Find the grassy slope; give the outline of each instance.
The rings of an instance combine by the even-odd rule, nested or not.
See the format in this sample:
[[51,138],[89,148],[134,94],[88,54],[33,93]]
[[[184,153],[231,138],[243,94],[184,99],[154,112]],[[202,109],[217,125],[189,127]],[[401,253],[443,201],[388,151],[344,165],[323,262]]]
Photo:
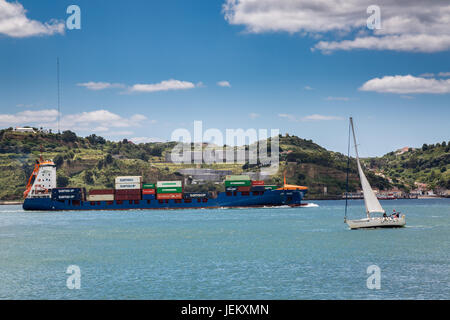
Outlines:
[[419,149],[412,149],[402,154],[394,152],[389,153],[379,158],[366,159],[366,163],[375,171],[384,175],[392,179],[394,183],[404,184],[409,189],[414,188],[414,182],[419,182],[427,184],[431,189],[440,188],[450,189],[450,147],[448,143],[444,142],[433,145],[425,145]]

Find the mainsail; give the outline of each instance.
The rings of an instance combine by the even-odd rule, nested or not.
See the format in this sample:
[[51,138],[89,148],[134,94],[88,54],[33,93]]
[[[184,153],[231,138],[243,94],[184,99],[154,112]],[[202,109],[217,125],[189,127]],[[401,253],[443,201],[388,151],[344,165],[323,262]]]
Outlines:
[[370,185],[362,169],[359,158],[354,127],[352,118],[350,118],[351,127],[352,127],[353,136],[355,147],[356,157],[358,169],[359,174],[363,191],[367,215],[370,216],[370,213],[385,213],[385,212]]

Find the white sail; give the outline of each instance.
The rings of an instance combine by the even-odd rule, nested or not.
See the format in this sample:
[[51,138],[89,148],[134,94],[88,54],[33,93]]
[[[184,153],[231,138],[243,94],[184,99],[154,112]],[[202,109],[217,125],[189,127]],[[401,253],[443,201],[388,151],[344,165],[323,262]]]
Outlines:
[[362,169],[360,162],[358,153],[356,140],[353,123],[353,119],[351,117],[350,119],[355,147],[356,157],[358,169],[359,174],[363,191],[367,215],[370,216],[370,213],[383,213],[385,212],[370,185]]

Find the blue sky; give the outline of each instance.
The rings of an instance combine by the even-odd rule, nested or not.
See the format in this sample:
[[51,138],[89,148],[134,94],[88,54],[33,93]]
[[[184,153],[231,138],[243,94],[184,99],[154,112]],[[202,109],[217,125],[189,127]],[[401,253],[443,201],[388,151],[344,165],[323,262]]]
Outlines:
[[[383,30],[369,30],[365,25],[368,15],[365,10],[370,2],[351,0],[347,15],[342,21],[339,9],[330,5],[324,8],[306,9],[304,1],[289,9],[287,1],[261,0],[265,7],[255,8],[247,0],[226,2],[209,0],[185,1],[40,1],[22,0],[16,2],[0,0],[0,19],[10,19],[0,29],[0,127],[38,125],[56,129],[56,57],[60,58],[62,91],[61,128],[74,130],[81,135],[96,133],[114,141],[125,138],[137,141],[168,140],[173,130],[183,127],[193,132],[193,121],[202,120],[204,129],[211,128],[275,129],[309,139],[333,151],[346,152],[348,116],[355,118],[362,156],[380,155],[405,146],[417,146],[449,140],[450,98],[450,31],[441,26],[439,21],[446,19],[442,5],[431,6],[430,10],[443,16],[432,24],[417,20],[418,27],[395,24],[399,16],[420,17],[420,7],[404,12],[399,9],[402,0],[380,3]],[[67,17],[66,8],[73,3],[81,8],[81,30],[69,30],[63,26]],[[24,22],[16,28],[15,20]]]

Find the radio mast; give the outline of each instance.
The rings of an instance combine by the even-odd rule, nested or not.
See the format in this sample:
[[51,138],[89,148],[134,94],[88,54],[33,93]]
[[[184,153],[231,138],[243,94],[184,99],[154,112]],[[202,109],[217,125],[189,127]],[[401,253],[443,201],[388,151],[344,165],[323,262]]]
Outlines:
[[57,120],[58,134],[60,134],[60,70],[59,61],[59,57],[57,57],[57,95],[58,109]]

